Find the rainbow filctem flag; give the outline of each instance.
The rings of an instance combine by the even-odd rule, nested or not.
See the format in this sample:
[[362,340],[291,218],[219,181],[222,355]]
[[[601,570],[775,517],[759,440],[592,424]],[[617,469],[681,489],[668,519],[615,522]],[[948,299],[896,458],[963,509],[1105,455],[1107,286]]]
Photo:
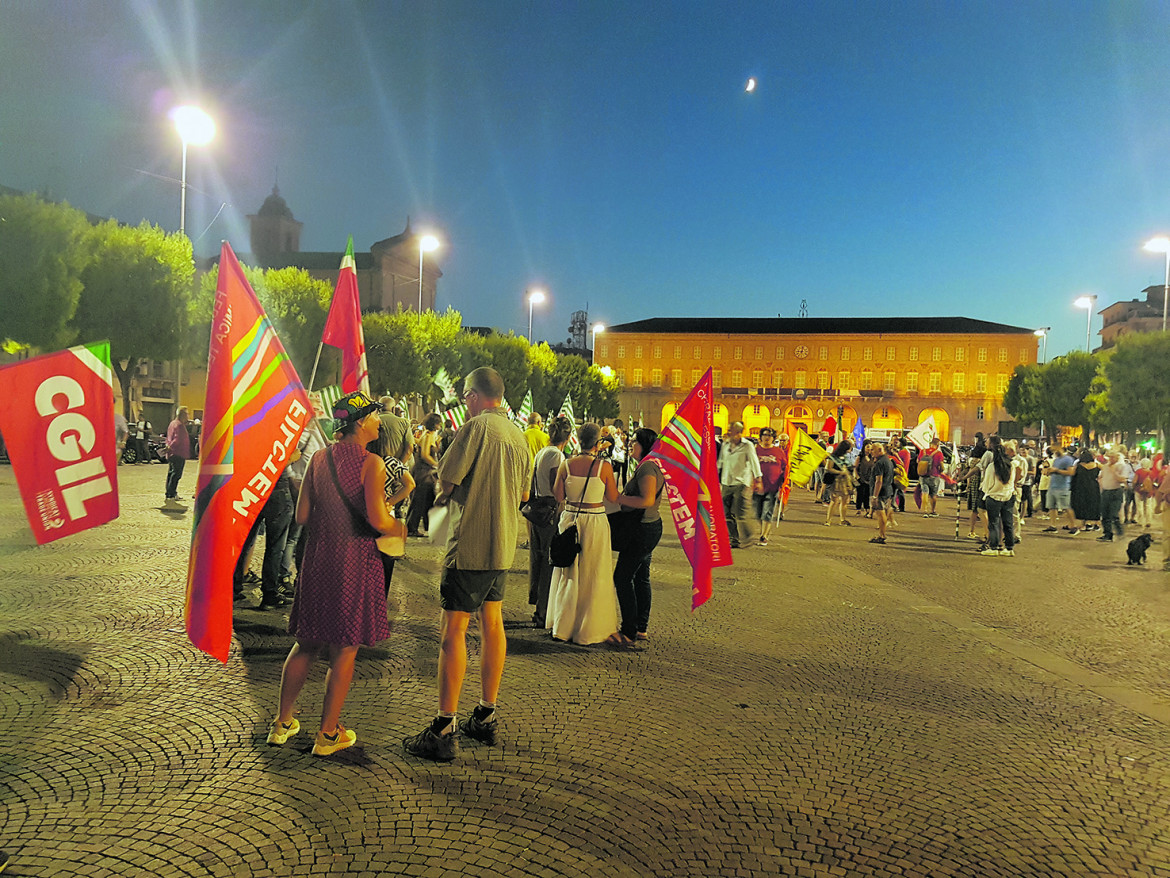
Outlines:
[[693,570],[692,611],[710,599],[713,590],[712,571],[715,567],[730,566],[733,562],[716,465],[716,453],[714,440],[712,372],[710,368],[679,407],[645,459],[655,461],[662,470],[666,480],[665,490],[678,536]]
[[789,456],[789,476],[788,481],[793,485],[800,487],[806,486],[821,462],[828,456],[828,452],[823,448],[803,430],[797,429],[790,442],[791,448]]
[[222,245],[212,322],[206,398],[186,596],[185,619],[188,636],[195,646],[226,664],[232,633],[233,573],[248,532],[263,507],[312,415],[307,393],[228,243]]

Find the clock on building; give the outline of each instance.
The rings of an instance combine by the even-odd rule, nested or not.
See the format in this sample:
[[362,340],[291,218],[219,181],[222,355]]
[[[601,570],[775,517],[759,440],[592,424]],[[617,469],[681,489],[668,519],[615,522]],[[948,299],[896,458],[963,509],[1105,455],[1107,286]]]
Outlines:
[[795,349],[795,356],[800,359],[808,358],[807,357],[809,353],[809,348],[805,345],[798,345]]

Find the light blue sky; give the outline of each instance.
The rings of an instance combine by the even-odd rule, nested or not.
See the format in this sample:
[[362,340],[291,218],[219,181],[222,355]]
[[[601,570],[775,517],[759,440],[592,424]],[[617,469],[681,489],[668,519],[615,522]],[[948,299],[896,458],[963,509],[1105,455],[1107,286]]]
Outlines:
[[[1104,305],[1163,282],[1164,262],[1140,247],[1154,233],[1170,233],[1170,5],[1164,3],[1006,2],[528,3],[104,2],[9,0],[0,6],[0,184],[45,190],[93,213],[177,228],[179,147],[165,113],[177,100],[199,100],[218,118],[221,133],[211,147],[191,151],[188,229],[206,254],[225,236],[239,252],[249,250],[244,215],[257,211],[279,172],[280,191],[304,227],[301,249],[342,251],[348,233],[360,249],[402,230],[407,216],[442,236],[440,306],[452,304],[471,322],[526,331],[525,287],[544,284],[552,301],[536,312],[536,336],[563,341],[571,311],[589,306],[591,318],[612,324],[655,316],[796,316],[803,298],[813,316],[956,315],[1033,327],[1051,325],[1049,356],[1085,344],[1085,313],[1070,304],[1077,295],[1095,291]],[[751,96],[742,89],[749,75],[760,82]]]

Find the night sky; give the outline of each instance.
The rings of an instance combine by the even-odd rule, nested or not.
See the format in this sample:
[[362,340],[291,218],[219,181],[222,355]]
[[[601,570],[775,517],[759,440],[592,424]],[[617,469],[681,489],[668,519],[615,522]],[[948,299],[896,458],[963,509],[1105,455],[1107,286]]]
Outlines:
[[564,341],[571,311],[588,307],[591,320],[612,324],[657,316],[797,316],[803,298],[810,316],[955,315],[1052,329],[1048,356],[1085,345],[1085,312],[1071,305],[1078,294],[1097,293],[1101,307],[1164,281],[1164,257],[1141,250],[1144,240],[1170,230],[1170,4],[1159,2],[653,2],[135,2],[4,0],[0,5],[0,185],[47,192],[95,214],[178,229],[180,146],[166,112],[177,103],[199,102],[220,128],[212,145],[190,149],[188,227],[200,255],[213,254],[224,237],[241,253],[249,250],[245,215],[256,212],[276,182],[303,229],[301,249],[341,252],[350,233],[358,250],[402,231],[407,219],[441,237],[439,304],[463,311],[465,323],[527,331],[526,287],[544,285],[551,300],[536,310],[536,337]]

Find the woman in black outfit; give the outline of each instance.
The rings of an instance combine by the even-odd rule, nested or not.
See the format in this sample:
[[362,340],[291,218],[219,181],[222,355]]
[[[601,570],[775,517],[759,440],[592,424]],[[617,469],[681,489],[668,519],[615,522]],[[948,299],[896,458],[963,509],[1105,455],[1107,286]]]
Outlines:
[[629,451],[631,458],[638,463],[617,503],[624,508],[643,510],[638,539],[633,546],[620,552],[614,571],[614,581],[621,613],[621,627],[613,642],[626,646],[634,645],[635,640],[649,640],[647,632],[651,605],[650,567],[654,550],[661,538],[664,527],[658,510],[659,500],[665,484],[665,477],[656,462],[644,460],[658,438],[658,434],[650,428],[642,428],[635,431]]

